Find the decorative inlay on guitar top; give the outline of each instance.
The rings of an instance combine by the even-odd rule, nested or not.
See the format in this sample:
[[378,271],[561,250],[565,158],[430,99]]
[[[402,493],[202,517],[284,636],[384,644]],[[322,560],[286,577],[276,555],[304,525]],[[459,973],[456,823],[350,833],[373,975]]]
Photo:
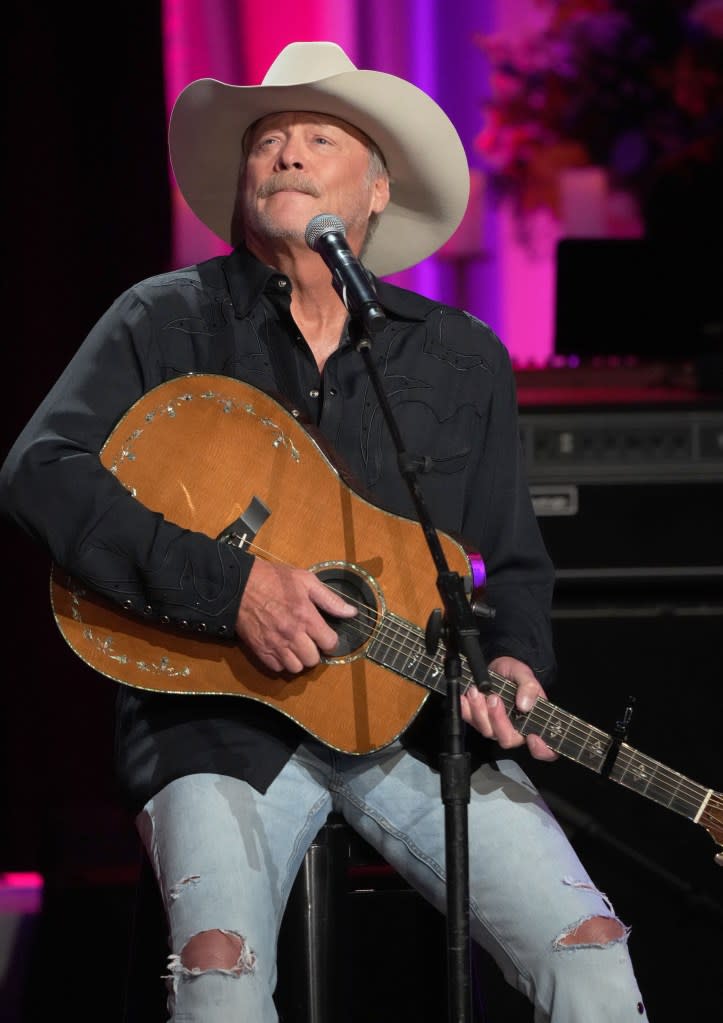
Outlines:
[[[150,425],[158,416],[165,416],[170,419],[175,419],[179,411],[195,400],[216,402],[223,413],[242,412],[254,417],[256,413],[253,403],[235,398],[213,390],[207,390],[199,393],[190,390],[176,396],[172,401],[167,401],[147,411],[144,416],[144,421]],[[124,461],[134,461],[136,457],[134,443],[144,434],[144,428],[136,427],[121,444],[119,455],[106,467],[117,476],[120,467]],[[261,424],[273,432],[271,442],[274,447],[287,447],[292,457],[299,460],[300,455],[289,436],[271,419],[265,417],[260,419]],[[228,378],[217,378],[222,381]],[[161,385],[161,389],[169,385]],[[145,404],[145,398],[140,400]]]
[[[129,655],[125,653],[117,653],[114,644],[114,636],[110,634],[102,636],[96,634],[91,626],[87,626],[83,621],[82,602],[87,596],[87,590],[74,579],[68,576],[71,601],[70,612],[75,622],[82,626],[82,634],[85,642],[96,649],[100,655],[120,665],[128,665]],[[172,664],[168,656],[162,655],[157,663],[150,664],[144,661],[136,661],[136,668],[141,671],[164,675],[168,677],[190,677],[191,669],[188,665],[176,669]]]

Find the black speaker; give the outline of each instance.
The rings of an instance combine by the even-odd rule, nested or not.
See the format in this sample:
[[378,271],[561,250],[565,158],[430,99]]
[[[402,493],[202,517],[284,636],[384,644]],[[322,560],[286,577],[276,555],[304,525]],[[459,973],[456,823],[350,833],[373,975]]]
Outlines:
[[534,507],[562,588],[579,584],[590,590],[637,583],[654,589],[671,584],[673,593],[684,587],[723,593],[723,546],[720,539],[723,516],[723,410],[704,405],[698,408],[595,409],[523,411],[520,416],[522,443]]
[[[552,702],[612,737],[631,712],[625,741],[638,753],[679,774],[683,789],[691,782],[711,792],[709,807],[723,813],[723,762],[721,758],[720,723],[723,710],[723,669],[719,652],[723,623],[723,414],[718,407],[610,407],[523,410],[521,433],[535,511],[558,575],[552,612],[559,676],[547,693]],[[723,944],[723,867],[714,859],[719,848],[703,826],[659,802],[654,786],[635,792],[569,759],[544,765],[523,754],[524,764],[547,799],[598,887],[607,894],[620,918],[631,927],[630,948],[650,1017],[660,1023],[719,1016],[717,975]]]
[[[717,847],[701,825],[568,759],[544,765],[527,758],[524,765],[536,780],[598,887],[608,895],[621,919],[631,927],[630,947],[651,1020],[712,1019],[720,1011],[717,975],[723,944],[723,869],[714,858]],[[720,725],[723,709],[723,674],[719,653],[723,619],[723,601],[658,600],[620,589],[602,596],[557,602],[554,623],[560,675],[548,693],[550,700],[591,724],[611,734],[629,706],[634,707],[626,741],[636,750],[717,793],[718,807],[723,806],[723,763],[721,759]]]

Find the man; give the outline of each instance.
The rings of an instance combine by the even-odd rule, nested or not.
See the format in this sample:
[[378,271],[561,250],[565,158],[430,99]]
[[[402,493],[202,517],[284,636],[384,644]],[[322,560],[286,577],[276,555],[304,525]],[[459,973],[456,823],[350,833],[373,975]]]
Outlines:
[[[170,153],[179,185],[195,214],[235,248],[232,254],[141,282],[119,298],[92,331],[16,443],[2,470],[3,510],[47,547],[55,561],[83,584],[158,629],[196,630],[247,652],[247,666],[293,682],[334,653],[339,637],[328,619],[351,620],[361,612],[306,568],[301,542],[297,564],[285,564],[164,518],[130,493],[98,458],[106,439],[127,410],[152,388],[189,373],[216,373],[282,396],[331,446],[371,501],[392,515],[412,517],[413,504],[360,354],[350,340],[346,308],[332,286],[329,269],[304,238],[309,221],[322,212],[342,219],[349,246],[377,276],[392,273],[423,259],[447,240],[465,212],[469,179],[463,147],[451,123],[432,99],[397,77],[357,69],[334,43],[297,43],[282,50],[259,87],[236,87],[206,79],[190,84],[176,102],[170,125]],[[118,687],[117,771],[160,886],[170,929],[169,1018],[204,1023],[274,1020],[275,947],[285,902],[306,849],[333,808],[440,910],[445,909],[444,824],[437,765],[440,705],[430,701],[394,741],[362,754],[338,751],[262,701]],[[528,711],[553,673],[549,612],[553,578],[529,499],[520,457],[513,375],[506,351],[488,327],[461,312],[373,279],[387,321],[371,350],[401,432],[425,458],[424,498],[436,527],[462,536],[484,554],[488,577],[486,595],[497,614],[480,625],[482,649],[492,671],[517,683],[517,710]],[[539,1020],[623,1023],[645,1015],[626,948],[627,930],[595,887],[525,774],[502,750],[526,745],[542,761],[556,756],[538,735],[522,739],[500,699],[469,687],[460,700],[474,758],[469,815],[471,935],[493,954],[508,980],[528,996]],[[273,510],[293,522],[295,508]]]

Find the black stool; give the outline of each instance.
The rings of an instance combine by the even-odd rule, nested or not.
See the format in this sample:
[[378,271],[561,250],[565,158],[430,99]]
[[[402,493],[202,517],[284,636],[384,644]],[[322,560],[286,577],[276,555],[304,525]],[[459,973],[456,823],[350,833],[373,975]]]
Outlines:
[[279,987],[276,1000],[281,1019],[301,1023],[338,1023],[344,1019],[345,968],[344,959],[340,946],[344,925],[344,899],[347,889],[347,866],[349,855],[349,829],[340,815],[332,814],[313,841],[307,852],[290,894],[279,940]]
[[[420,1023],[443,1023],[448,1017],[446,921],[393,868],[334,812],[309,847],[290,895],[279,938],[276,1004],[281,1023],[397,1023],[411,1018]],[[496,965],[484,951],[474,944],[471,951],[472,1023],[492,1023],[498,1019],[511,1023],[530,1023],[533,1009],[524,997],[507,985]]]
[[334,812],[309,847],[290,895],[279,938],[278,959],[279,982],[275,999],[281,1023],[393,1023],[408,1019],[438,1023],[446,1018],[446,953],[444,920],[393,868]]

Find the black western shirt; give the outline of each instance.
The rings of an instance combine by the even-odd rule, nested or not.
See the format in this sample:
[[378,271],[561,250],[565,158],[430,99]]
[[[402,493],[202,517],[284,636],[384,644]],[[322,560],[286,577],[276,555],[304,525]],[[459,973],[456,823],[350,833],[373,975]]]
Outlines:
[[[130,611],[159,622],[185,623],[225,642],[234,642],[234,623],[253,557],[203,534],[185,530],[141,505],[100,462],[98,455],[108,435],[132,404],[153,387],[187,373],[223,374],[285,398],[321,433],[375,504],[396,514],[414,517],[414,507],[362,356],[345,336],[320,375],[311,351],[290,315],[290,281],[240,248],[229,255],[142,281],[120,296],[96,324],[10,451],[0,477],[1,510],[46,547],[54,561],[86,584]],[[554,671],[549,615],[554,575],[531,505],[521,457],[514,378],[507,350],[488,326],[463,312],[378,280],[377,293],[388,321],[371,352],[407,449],[428,459],[419,483],[435,527],[463,539],[483,556],[488,576],[486,599],[497,615],[481,624],[482,647],[487,660],[506,654],[527,662],[545,685]],[[118,776],[129,805],[136,810],[161,787],[182,774],[211,771],[243,778],[265,791],[304,734],[298,725],[268,706],[238,697],[161,694],[119,685],[116,740]],[[439,708],[429,702],[404,738],[418,755],[434,755],[423,720]]]

